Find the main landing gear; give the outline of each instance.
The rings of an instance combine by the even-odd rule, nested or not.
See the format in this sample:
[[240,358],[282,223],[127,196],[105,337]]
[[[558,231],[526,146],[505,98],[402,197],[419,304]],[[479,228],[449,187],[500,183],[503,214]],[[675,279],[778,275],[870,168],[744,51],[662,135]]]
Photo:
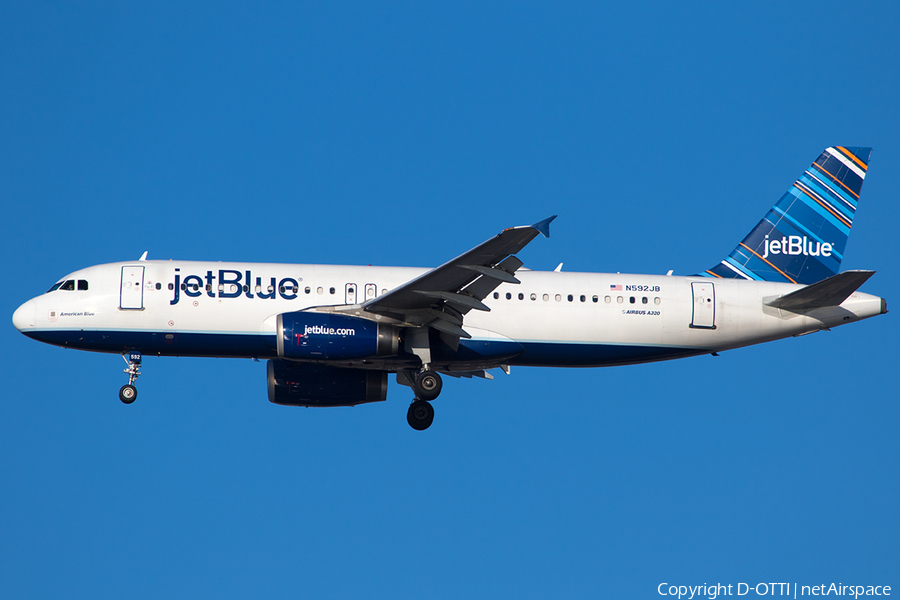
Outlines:
[[434,410],[429,401],[436,399],[442,390],[442,380],[439,374],[429,369],[425,369],[411,378],[412,387],[416,396],[408,410],[407,419],[410,426],[414,429],[420,431],[424,430],[431,426],[434,418]]
[[142,358],[140,352],[129,352],[122,355],[122,356],[128,366],[124,371],[129,377],[129,382],[120,389],[119,394],[119,399],[126,404],[131,404],[137,399],[137,390],[134,383],[140,374],[140,369]]

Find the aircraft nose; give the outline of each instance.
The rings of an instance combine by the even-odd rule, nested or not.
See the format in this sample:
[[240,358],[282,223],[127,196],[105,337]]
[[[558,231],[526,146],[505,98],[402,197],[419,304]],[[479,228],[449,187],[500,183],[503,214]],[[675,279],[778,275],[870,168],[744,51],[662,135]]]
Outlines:
[[12,321],[15,327],[20,331],[34,328],[35,316],[35,304],[33,300],[29,300],[20,306],[13,314]]

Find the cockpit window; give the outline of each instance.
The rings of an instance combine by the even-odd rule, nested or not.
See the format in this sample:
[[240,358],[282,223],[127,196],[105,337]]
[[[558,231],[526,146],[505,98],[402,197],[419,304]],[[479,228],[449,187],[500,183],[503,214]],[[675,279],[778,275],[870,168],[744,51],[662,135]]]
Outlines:
[[58,282],[51,287],[46,293],[49,293],[57,290],[64,282],[60,281],[62,282]]
[[75,280],[67,280],[61,285],[59,289],[66,291],[73,291],[75,288]]
[[88,282],[85,280],[78,280],[77,284],[79,292],[80,291],[87,291],[88,289]]

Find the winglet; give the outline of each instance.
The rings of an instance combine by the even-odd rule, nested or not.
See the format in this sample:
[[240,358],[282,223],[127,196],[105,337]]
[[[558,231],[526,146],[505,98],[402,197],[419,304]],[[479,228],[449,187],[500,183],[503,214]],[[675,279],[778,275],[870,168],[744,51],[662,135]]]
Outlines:
[[549,224],[559,215],[554,215],[550,217],[536,223],[530,226],[540,232],[546,238],[550,238]]

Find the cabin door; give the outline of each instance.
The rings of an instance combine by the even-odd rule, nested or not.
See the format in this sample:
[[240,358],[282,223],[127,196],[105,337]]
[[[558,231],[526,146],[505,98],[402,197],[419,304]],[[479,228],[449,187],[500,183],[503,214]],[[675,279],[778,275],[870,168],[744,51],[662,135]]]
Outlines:
[[692,282],[693,304],[691,328],[706,328],[711,329],[715,328],[715,295],[714,284],[711,282]]
[[143,310],[143,290],[144,270],[144,266],[123,266],[121,272],[120,308],[128,310]]

